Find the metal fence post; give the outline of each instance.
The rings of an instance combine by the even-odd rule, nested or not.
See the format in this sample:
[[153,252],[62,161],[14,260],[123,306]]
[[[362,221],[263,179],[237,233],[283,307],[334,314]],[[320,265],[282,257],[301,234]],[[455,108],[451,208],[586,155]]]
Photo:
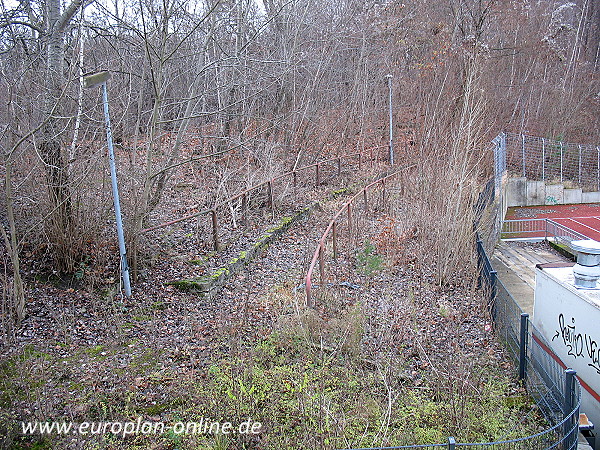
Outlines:
[[337,175],[340,176],[341,172],[341,159],[342,158],[338,157],[337,162]]
[[272,184],[273,184],[272,180],[269,180],[267,185],[268,187],[268,199],[270,208],[271,208],[272,214],[273,220],[275,216],[275,209],[273,193],[273,188]]
[[[576,371],[572,369],[565,369],[565,381],[563,410],[564,418],[565,420],[570,415],[569,420],[566,420],[563,426],[563,435],[567,444],[566,448],[571,448],[570,445],[577,437],[577,435],[572,441],[571,435],[574,425],[575,418],[572,413],[574,406],[574,399],[575,379]],[[579,418],[577,413],[577,415],[577,421]]]
[[564,143],[560,142],[560,178],[561,184],[563,181],[563,144]]
[[320,178],[319,167],[319,163],[317,163],[315,167],[316,167],[316,173],[315,171],[316,181],[316,186],[318,187],[320,184]]
[[526,159],[525,140],[525,136],[526,135],[522,134],[522,176],[525,177],[526,177]]
[[325,284],[324,265],[324,242],[321,242],[319,248],[319,260],[320,280],[321,285],[323,288]]
[[213,243],[214,249],[215,251],[219,251],[220,245],[219,246],[218,227],[217,214],[215,210],[211,210],[211,214],[213,233]]
[[392,93],[392,74],[387,74],[386,77],[388,81],[389,99],[389,161],[391,166],[395,165],[394,164],[394,158],[393,135],[393,116]]
[[546,139],[542,138],[542,181],[545,181],[545,140]]
[[579,156],[578,175],[578,183],[581,184],[582,166],[582,146],[580,145],[578,146],[579,150]]
[[336,223],[334,220],[332,227],[332,237],[333,251],[333,255],[334,261],[337,257],[337,228]]
[[597,188],[600,192],[600,147],[597,147]]
[[520,323],[519,358],[519,380],[525,380],[527,375],[527,356],[528,336],[528,332],[529,314],[525,313],[522,313]]
[[348,233],[350,238],[351,238],[352,230],[353,229],[352,224],[352,214],[350,201],[347,205],[348,226],[349,231]]
[[245,192],[242,197],[242,222],[244,226],[247,225],[247,211],[248,207],[247,202],[247,195]]
[[456,443],[455,438],[452,437],[448,437],[448,450],[455,450],[456,446]]
[[482,281],[483,273],[482,275],[483,264],[481,250],[482,246],[482,242],[481,241],[478,233],[476,233],[476,240],[477,262],[478,272],[477,283],[477,289],[481,289],[482,285]]
[[489,274],[490,282],[490,296],[492,307],[492,317],[496,322],[497,310],[497,306],[496,297],[497,291],[496,287],[497,273],[495,270],[491,270]]

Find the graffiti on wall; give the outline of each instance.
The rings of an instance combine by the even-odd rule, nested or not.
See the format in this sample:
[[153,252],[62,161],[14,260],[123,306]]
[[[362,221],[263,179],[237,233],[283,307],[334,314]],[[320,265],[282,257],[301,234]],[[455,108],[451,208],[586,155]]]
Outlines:
[[558,317],[558,329],[552,339],[553,342],[556,338],[563,343],[567,349],[569,355],[575,358],[580,358],[587,359],[587,365],[595,370],[600,375],[600,346],[597,340],[593,339],[591,335],[576,328],[575,318],[571,317],[570,323],[566,323],[564,315],[561,313]]

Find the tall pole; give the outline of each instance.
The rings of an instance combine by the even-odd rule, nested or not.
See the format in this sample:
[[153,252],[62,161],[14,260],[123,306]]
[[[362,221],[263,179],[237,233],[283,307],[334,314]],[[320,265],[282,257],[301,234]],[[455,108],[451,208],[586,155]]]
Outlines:
[[116,168],[111,128],[108,103],[107,85],[106,81],[101,84],[102,88],[104,113],[107,138],[112,187],[113,197],[117,228],[118,239],[121,262],[121,273],[126,297],[131,296],[131,291],[129,271],[126,255],[126,251],[123,228],[117,180]]
[[392,103],[392,74],[387,74],[386,77],[388,81],[389,101],[389,157],[390,165],[394,166],[394,159],[393,138],[393,113],[392,108],[393,110]]
[[84,88],[91,88],[100,86],[102,90],[103,100],[103,106],[107,139],[110,171],[111,175],[112,189],[117,228],[118,241],[121,261],[120,260],[121,273],[125,294],[127,297],[131,296],[131,289],[129,271],[129,267],[127,262],[122,220],[117,180],[115,159],[109,112],[108,101],[107,86],[106,82],[110,78],[110,74],[107,70],[101,72],[85,75],[83,78]]

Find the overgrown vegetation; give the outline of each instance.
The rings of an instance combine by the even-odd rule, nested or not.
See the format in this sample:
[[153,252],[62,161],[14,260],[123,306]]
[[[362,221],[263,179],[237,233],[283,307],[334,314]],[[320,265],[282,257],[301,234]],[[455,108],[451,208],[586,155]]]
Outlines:
[[[236,356],[218,357],[203,371],[183,374],[157,368],[159,353],[150,349],[132,358],[124,369],[126,384],[97,393],[89,381],[74,379],[67,373],[71,364],[77,361],[95,364],[123,353],[128,348],[94,346],[67,359],[55,359],[30,349],[2,364],[3,410],[29,396],[42,400],[41,391],[48,387],[71,392],[69,404],[52,404],[52,409],[59,410],[68,406],[71,415],[49,414],[45,420],[88,421],[135,421],[138,417],[170,423],[212,421],[241,424],[248,420],[261,423],[260,432],[245,435],[179,434],[169,431],[155,435],[116,436],[109,434],[81,437],[89,448],[94,445],[134,448],[153,446],[184,449],[253,448],[341,448],[439,443],[451,434],[461,441],[487,441],[521,436],[534,430],[535,422],[520,420],[531,407],[526,397],[515,397],[515,386],[503,372],[492,366],[473,367],[467,360],[457,358],[448,374],[429,369],[411,374],[406,358],[399,355],[373,359],[362,348],[364,316],[361,307],[354,307],[323,326],[310,310],[281,319],[277,330],[253,346],[241,350]],[[73,436],[21,436],[15,426],[14,417],[4,416],[3,442],[11,448],[58,448]],[[51,382],[41,372],[22,369],[44,365],[44,372],[60,371]],[[28,394],[20,388],[27,385],[33,388]]]
[[[0,168],[3,193],[0,197],[0,260],[1,298],[0,424],[2,445],[25,448],[61,447],[74,437],[23,437],[18,431],[19,420],[146,420],[171,422],[200,419],[242,421],[251,415],[265,426],[260,434],[243,438],[177,435],[116,437],[108,434],[89,444],[110,448],[321,448],[437,442],[452,434],[460,440],[487,440],[526,434],[536,427],[528,400],[504,372],[505,359],[482,323],[489,319],[473,288],[475,269],[472,254],[474,205],[493,168],[486,145],[502,129],[595,144],[600,136],[598,2],[517,2],[506,0],[323,1],[314,0],[115,2],[111,4],[30,0],[2,4],[0,19]],[[321,199],[324,215],[339,206],[341,195],[390,170],[387,166],[387,74],[391,75],[395,161],[415,167],[347,214],[347,223],[338,222],[337,243],[327,242],[321,255],[326,259],[335,245],[337,261],[323,260],[314,310],[306,310],[300,298],[311,246],[326,217],[321,217],[281,243],[273,244],[252,232],[286,227],[288,218],[274,224],[277,206],[286,218],[294,208]],[[114,237],[114,217],[107,173],[101,99],[96,89],[83,91],[83,74],[108,67],[113,75],[108,85],[129,258],[135,278],[133,298],[119,296],[120,260]],[[245,269],[227,282],[224,294],[212,304],[166,284],[174,279],[222,278],[229,263]],[[353,165],[325,167],[280,181],[277,193],[272,188],[278,175],[323,158],[361,151],[361,159]],[[232,248],[224,237],[237,236],[257,248],[281,245],[253,267],[241,264],[250,250]],[[215,205],[262,181],[264,189],[227,202],[217,214]],[[148,226],[170,221],[171,226],[149,231]],[[339,172],[341,183],[326,191]],[[224,257],[213,273],[211,263]]]

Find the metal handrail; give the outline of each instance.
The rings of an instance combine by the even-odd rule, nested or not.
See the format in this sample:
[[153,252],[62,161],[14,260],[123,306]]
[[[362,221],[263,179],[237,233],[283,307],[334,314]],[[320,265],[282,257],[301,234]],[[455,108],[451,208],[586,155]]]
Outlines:
[[381,187],[385,188],[385,183],[387,180],[397,176],[403,172],[416,166],[416,164],[412,164],[403,167],[392,173],[376,180],[365,186],[345,203],[332,218],[320,239],[317,247],[314,253],[309,267],[305,277],[305,288],[307,304],[311,308],[313,305],[311,294],[313,272],[319,260],[321,280],[324,280],[324,263],[325,243],[330,233],[332,234],[334,242],[334,254],[336,251],[336,222],[339,217],[347,211],[348,217],[349,229],[351,232],[352,214],[352,205],[356,199],[362,196],[366,205],[367,199],[367,192],[373,187],[377,188]]
[[502,234],[544,233],[543,239],[548,241],[550,237],[563,243],[568,246],[574,240],[586,240],[591,238],[551,219],[545,218],[535,218],[533,219],[521,219],[505,220],[503,223]]
[[[298,173],[304,171],[315,168],[316,174],[317,184],[319,184],[319,170],[321,165],[336,161],[338,162],[338,169],[342,159],[349,159],[358,157],[358,164],[360,169],[363,157],[363,152],[359,152],[326,159],[291,171],[289,171],[246,189],[216,204],[211,208],[202,210],[198,212],[140,230],[140,234],[169,226],[181,222],[186,221],[204,215],[213,214],[220,208],[256,190],[266,186],[271,187],[274,182],[290,176],[295,180]],[[373,150],[387,147],[385,146],[375,146],[368,149],[370,157],[373,160]]]

